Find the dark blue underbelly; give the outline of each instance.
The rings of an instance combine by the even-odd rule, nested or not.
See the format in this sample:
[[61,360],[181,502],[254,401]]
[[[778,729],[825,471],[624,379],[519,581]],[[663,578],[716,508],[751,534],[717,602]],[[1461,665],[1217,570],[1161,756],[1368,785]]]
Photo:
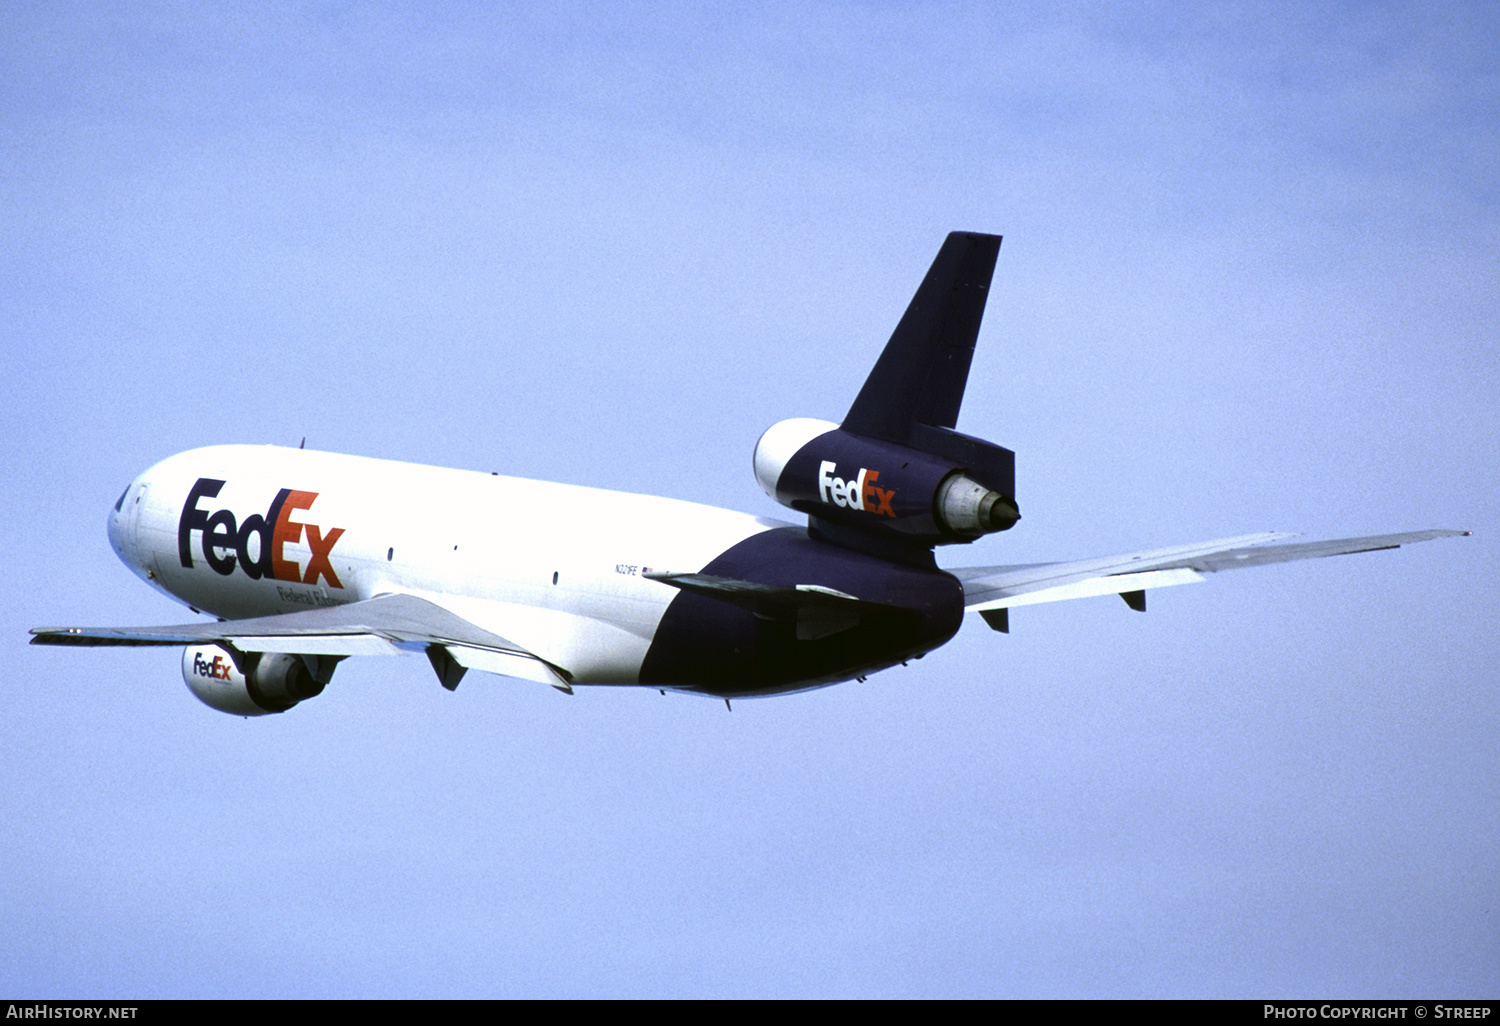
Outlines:
[[907,566],[810,538],[804,530],[784,527],[753,536],[721,554],[701,571],[705,574],[785,587],[811,584],[834,589],[864,600],[898,606],[909,612],[895,616],[865,617],[853,626],[822,638],[799,638],[795,621],[763,618],[746,608],[712,597],[683,591],[668,606],[641,668],[641,684],[692,690],[723,697],[771,694],[829,685],[880,670],[926,653],[948,641],[958,631],[963,615],[963,588],[956,578],[934,567]]

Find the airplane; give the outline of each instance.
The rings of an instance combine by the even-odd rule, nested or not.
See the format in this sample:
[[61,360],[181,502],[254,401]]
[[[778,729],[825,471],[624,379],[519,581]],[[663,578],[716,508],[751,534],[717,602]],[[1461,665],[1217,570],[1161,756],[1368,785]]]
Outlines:
[[636,685],[729,699],[803,691],[866,676],[926,655],[955,636],[967,611],[1005,633],[1010,607],[1113,593],[1141,612],[1149,589],[1195,582],[1224,570],[1394,547],[1469,532],[1434,530],[1304,543],[1270,532],[1077,561],[941,569],[934,551],[1011,529],[1019,520],[1013,451],[954,430],[1001,241],[994,234],[950,233],[841,424],[801,417],[774,424],[755,443],[752,471],[767,495],[807,519],[802,525],[672,499],[285,447],[223,444],[165,458],[133,480],[108,514],[108,537],[118,557],[149,584],[214,621],[155,627],[36,628],[32,644],[184,646],[181,674],[192,693],[213,709],[243,717],[283,712],[323,692],[340,660],[364,655],[425,654],[442,686],[452,691],[469,669],[548,684],[570,694],[580,685]]

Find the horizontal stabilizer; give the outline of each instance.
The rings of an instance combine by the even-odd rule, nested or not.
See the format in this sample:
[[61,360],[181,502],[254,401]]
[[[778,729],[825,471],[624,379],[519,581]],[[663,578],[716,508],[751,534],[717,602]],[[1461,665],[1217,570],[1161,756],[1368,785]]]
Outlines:
[[847,630],[864,621],[919,619],[921,615],[915,610],[861,599],[833,589],[812,585],[780,586],[697,573],[681,573],[646,571],[642,576],[670,586],[748,609],[762,619],[796,622],[797,637],[802,640],[814,640]]

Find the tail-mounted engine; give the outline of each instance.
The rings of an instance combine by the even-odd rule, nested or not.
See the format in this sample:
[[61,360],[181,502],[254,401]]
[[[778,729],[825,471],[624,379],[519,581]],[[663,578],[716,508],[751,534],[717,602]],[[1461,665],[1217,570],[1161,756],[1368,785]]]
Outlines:
[[966,542],[1011,527],[1020,517],[1015,498],[1014,454],[1010,450],[954,431],[1000,244],[999,236],[957,232],[949,235],[842,424],[806,419],[785,420],[768,429],[756,445],[753,462],[758,483],[775,500],[810,516],[809,533],[846,546],[890,554],[929,560],[932,545]]
[[309,656],[278,653],[245,653],[215,644],[189,646],[183,651],[182,675],[192,693],[207,705],[219,711],[242,716],[253,716],[284,712],[303,700],[320,694],[331,677],[336,660],[327,656]]
[[1014,457],[1010,451],[954,432],[931,429],[929,440],[936,452],[853,435],[830,422],[797,418],[778,423],[765,432],[756,445],[753,461],[757,482],[775,501],[812,517],[815,532],[821,521],[892,536],[919,546],[967,542],[1011,527],[1020,517],[1014,498]]

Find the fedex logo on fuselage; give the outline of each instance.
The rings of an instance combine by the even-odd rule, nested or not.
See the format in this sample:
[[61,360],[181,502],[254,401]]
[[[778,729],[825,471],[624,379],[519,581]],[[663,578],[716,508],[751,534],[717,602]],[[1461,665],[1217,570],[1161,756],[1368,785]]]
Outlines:
[[847,480],[834,476],[837,466],[836,462],[824,460],[820,465],[818,484],[820,500],[841,507],[870,512],[879,515],[896,516],[890,504],[896,489],[886,490],[875,486],[881,471],[861,468],[856,477]]
[[[201,532],[199,548],[203,558],[215,572],[228,577],[237,565],[253,580],[266,579],[314,585],[323,577],[331,587],[343,588],[328,557],[332,548],[344,532],[343,528],[324,529],[315,524],[293,519],[295,511],[310,509],[320,493],[281,488],[265,514],[250,514],[241,523],[227,507],[210,513],[199,507],[202,500],[217,497],[226,481],[201,477],[190,490],[179,521],[178,541],[181,566],[193,568],[192,533]],[[305,571],[296,560],[287,558],[284,547],[304,540],[311,552]],[[255,553],[250,552],[252,539],[256,540]]]

